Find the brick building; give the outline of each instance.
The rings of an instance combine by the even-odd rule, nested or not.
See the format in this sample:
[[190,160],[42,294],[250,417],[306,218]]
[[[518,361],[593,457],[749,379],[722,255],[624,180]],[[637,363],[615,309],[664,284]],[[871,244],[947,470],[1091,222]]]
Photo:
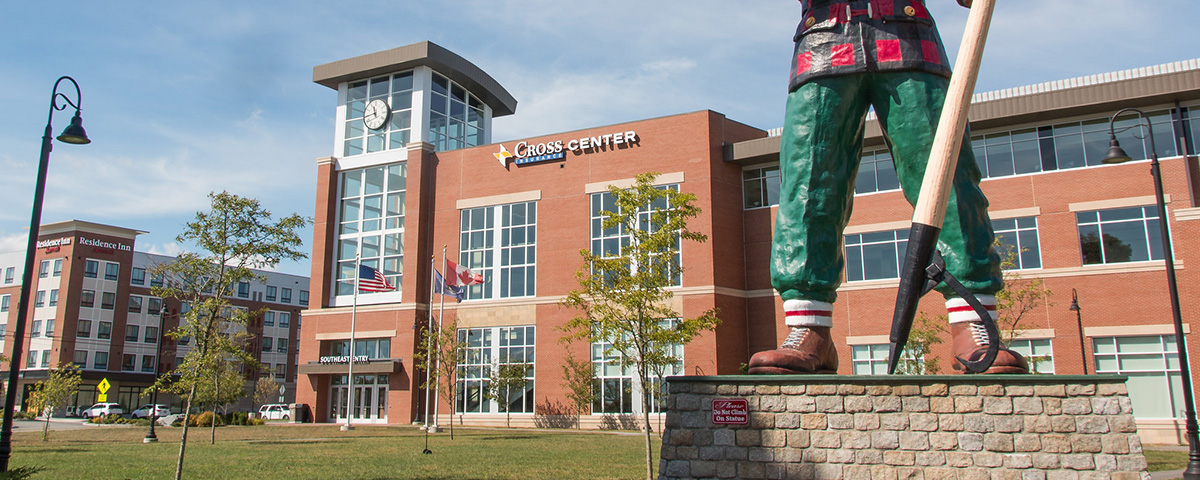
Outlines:
[[[161,373],[173,369],[192,348],[187,342],[162,336],[179,325],[181,304],[175,299],[154,297],[150,289],[162,280],[149,273],[153,266],[171,261],[173,257],[135,251],[136,237],[145,231],[73,220],[42,225],[35,256],[35,284],[31,291],[31,315],[25,326],[19,399],[23,406],[32,386],[60,363],[73,363],[81,369],[82,381],[78,394],[68,402],[64,414],[70,415],[99,401],[120,403],[127,413],[151,401],[141,393],[154,382],[156,365]],[[294,398],[300,312],[308,303],[308,278],[268,271],[259,271],[266,281],[240,284],[229,300],[233,308],[265,311],[247,330],[256,337],[251,348],[269,371],[247,373],[248,380],[268,374],[285,389],[287,400]],[[13,339],[7,333],[15,330],[25,252],[0,253],[0,334],[4,355],[12,351]],[[178,397],[160,394],[159,403],[169,404],[176,413],[183,408]],[[103,400],[97,386],[105,379],[110,385]],[[250,409],[248,398],[233,409]],[[158,354],[158,342],[163,341],[161,359]],[[8,371],[0,372],[7,381]]]
[[[492,360],[534,364],[525,394],[509,406],[515,422],[544,426],[569,410],[561,373],[566,354],[593,359],[600,393],[584,426],[613,426],[640,409],[636,396],[641,387],[595,344],[562,345],[560,327],[575,314],[556,304],[575,284],[580,248],[598,251],[621,237],[593,226],[611,185],[626,185],[640,172],[659,172],[658,184],[696,195],[703,213],[690,227],[709,236],[707,243],[683,243],[680,253],[685,271],[674,292],[676,308],[688,316],[719,306],[722,325],[681,348],[683,361],[671,374],[735,374],[753,352],[776,347],[784,335],[780,304],[769,284],[767,266],[778,187],[779,136],[707,110],[492,144],[491,119],[515,113],[516,101],[490,76],[454,53],[426,42],[314,67],[314,82],[338,91],[333,156],[319,159],[310,310],[301,338],[297,401],[311,405],[317,422],[353,421],[403,424],[423,419],[423,395],[413,363],[415,328],[428,320],[431,261],[446,244],[449,258],[484,275],[486,283],[470,287],[465,302],[447,302],[444,320],[454,319],[468,345],[459,405],[438,405],[442,424],[452,408],[468,423],[502,422],[504,409],[479,395]],[[972,138],[1001,242],[1022,250],[1014,274],[1044,280],[1051,302],[1027,313],[1013,347],[1035,358],[1042,373],[1118,373],[1128,375],[1143,434],[1172,441],[1181,416],[1170,311],[1147,161],[1111,166],[1098,164],[1108,145],[1108,118],[1122,107],[1137,106],[1151,115],[1162,161],[1186,323],[1200,311],[1195,284],[1185,266],[1197,248],[1196,166],[1191,141],[1200,127],[1190,121],[1190,109],[1200,104],[1200,62],[1190,61],[975,95],[971,116]],[[833,313],[842,374],[881,372],[911,209],[902,198],[878,124],[869,117],[852,218],[844,240],[848,269]],[[395,292],[358,295],[354,338],[369,360],[354,367],[355,406],[347,409],[347,364],[320,360],[348,353],[355,254],[400,287]],[[1149,158],[1143,142],[1127,130],[1118,137],[1134,159]],[[921,307],[932,315],[944,313],[941,299],[928,295]],[[1071,290],[1077,291],[1081,333],[1071,306]],[[1118,127],[1134,124],[1132,114],[1119,120]],[[946,359],[948,346],[934,351]]]

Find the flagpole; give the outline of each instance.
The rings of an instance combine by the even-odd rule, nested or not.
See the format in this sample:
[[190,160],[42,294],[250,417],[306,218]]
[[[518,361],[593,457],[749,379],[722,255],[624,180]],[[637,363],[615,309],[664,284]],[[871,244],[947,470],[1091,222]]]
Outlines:
[[427,327],[426,333],[427,337],[426,370],[424,417],[424,428],[428,433],[429,422],[431,375],[433,360],[433,318],[432,303],[434,298],[436,286],[435,285],[436,275],[435,256],[431,254],[430,261],[431,265],[430,280],[431,289],[429,295]]
[[[443,327],[444,305],[444,301],[445,295],[443,294],[440,298],[440,303],[438,317],[438,331],[440,336]],[[437,421],[440,404],[439,402],[435,402],[434,407],[434,426],[436,432],[437,430]],[[446,247],[444,244],[443,249],[443,254],[442,259],[443,269],[445,269],[446,251]],[[440,376],[435,379],[435,387],[440,384]],[[453,407],[452,405],[451,416],[451,423],[453,420]],[[440,358],[438,364],[440,365]]]
[[355,337],[356,317],[357,301],[359,286],[361,262],[360,253],[356,253],[355,266],[351,322],[349,346],[348,377],[347,381],[348,389],[348,393],[346,409],[346,423],[340,429],[343,431],[353,430],[351,419],[353,414],[354,400],[353,368],[355,357]]

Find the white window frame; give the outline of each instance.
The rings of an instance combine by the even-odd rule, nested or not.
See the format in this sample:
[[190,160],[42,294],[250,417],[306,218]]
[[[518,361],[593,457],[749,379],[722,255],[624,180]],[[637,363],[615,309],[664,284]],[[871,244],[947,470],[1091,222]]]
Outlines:
[[[537,279],[537,200],[460,209],[460,247],[459,263],[483,277],[484,283],[467,286],[466,291],[466,300],[480,300],[536,297]],[[516,286],[512,279],[514,274],[519,271],[523,282],[521,294],[513,295]],[[518,224],[512,223],[517,216],[518,209],[524,209],[524,223]],[[513,236],[521,236],[523,243],[512,243]],[[522,261],[515,261],[518,256]]]

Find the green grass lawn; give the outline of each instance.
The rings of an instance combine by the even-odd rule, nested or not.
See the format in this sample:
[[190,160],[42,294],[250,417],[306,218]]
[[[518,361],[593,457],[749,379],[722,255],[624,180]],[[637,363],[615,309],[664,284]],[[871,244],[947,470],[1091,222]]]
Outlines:
[[[209,428],[190,428],[183,478],[242,479],[400,479],[407,478],[442,479],[465,478],[640,478],[644,471],[643,443],[640,435],[572,431],[456,429],[453,441],[446,432],[429,436],[430,455],[423,454],[425,434],[414,427],[357,426],[353,432],[340,432],[338,425],[218,427],[216,445],[209,444]],[[50,432],[49,442],[41,442],[40,431],[14,433],[11,466],[38,465],[46,468],[33,478],[77,479],[154,479],[173,478],[182,428],[157,428],[159,444],[142,444],[147,429],[122,426],[103,426],[76,430]],[[655,458],[660,441],[655,436]]]
[[1188,459],[1188,452],[1179,450],[1156,450],[1151,447],[1146,447],[1143,452],[1149,465],[1148,470],[1151,471],[1178,470],[1184,469],[1187,465]]

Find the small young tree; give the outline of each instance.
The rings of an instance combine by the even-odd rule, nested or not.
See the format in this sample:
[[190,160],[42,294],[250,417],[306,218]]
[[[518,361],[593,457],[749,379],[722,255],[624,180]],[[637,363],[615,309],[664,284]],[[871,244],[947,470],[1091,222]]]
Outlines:
[[457,381],[459,372],[459,366],[465,359],[464,341],[459,338],[456,323],[451,320],[439,329],[435,326],[432,330],[422,326],[420,338],[421,343],[414,355],[417,368],[430,373],[428,380],[422,386],[426,389],[436,389],[435,395],[439,396],[451,406],[451,419],[449,427],[450,439],[454,440],[453,415],[458,399]]
[[209,194],[211,205],[208,212],[199,212],[176,239],[180,243],[194,245],[201,253],[190,252],[179,255],[172,262],[151,267],[151,273],[164,278],[163,285],[152,287],[152,293],[159,297],[176,299],[188,307],[180,312],[180,325],[167,334],[172,339],[189,338],[193,347],[176,369],[159,378],[154,387],[170,386],[186,398],[184,425],[176,469],[176,480],[181,478],[187,443],[187,421],[199,390],[205,382],[213,385],[218,392],[223,362],[234,361],[257,368],[258,361],[245,350],[244,337],[239,337],[253,318],[252,313],[242,309],[233,309],[227,300],[239,283],[260,280],[252,269],[271,268],[283,260],[298,260],[306,257],[298,230],[308,223],[307,219],[294,214],[275,221],[257,200],[223,192]]
[[911,375],[939,374],[941,370],[940,358],[932,354],[933,347],[944,342],[942,334],[947,333],[948,318],[945,314],[931,317],[924,312],[919,312],[900,360],[897,364],[897,373]]
[[998,240],[995,245],[1001,255],[1001,266],[1004,271],[1005,289],[996,293],[997,307],[997,326],[1000,331],[1003,345],[1007,345],[1017,337],[1022,328],[1021,323],[1027,314],[1040,307],[1051,305],[1050,298],[1054,293],[1045,286],[1043,279],[1023,277],[1018,270],[1021,252],[1009,245],[1001,245]]
[[279,385],[270,376],[268,370],[268,376],[260,377],[254,384],[254,388],[252,394],[252,403],[251,407],[252,411],[257,411],[253,408],[257,405],[272,403],[270,399],[275,398],[279,389]]
[[53,410],[63,407],[68,399],[78,392],[78,387],[81,382],[81,376],[80,369],[72,363],[64,363],[49,371],[48,379],[37,382],[30,398],[31,408],[36,412],[44,414],[46,418],[43,430],[42,440],[47,442],[48,434],[48,427]]
[[515,396],[524,394],[528,383],[526,377],[530,367],[524,363],[516,364],[492,364],[489,384],[487,388],[486,397],[498,402],[506,414],[506,428],[511,428],[510,424],[512,401]]
[[595,399],[595,372],[592,363],[587,360],[579,360],[575,358],[573,353],[568,353],[563,369],[563,376],[565,384],[569,391],[567,396],[576,410],[577,418],[577,429],[581,429],[581,417],[585,410],[589,411]]
[[[619,353],[622,368],[633,367],[641,386],[652,385],[652,375],[659,365],[675,364],[680,360],[671,354],[671,346],[687,344],[698,334],[715,328],[719,320],[715,309],[708,310],[693,318],[684,318],[671,306],[672,288],[682,276],[683,270],[677,255],[682,241],[706,242],[706,235],[689,229],[686,222],[700,214],[700,208],[694,205],[695,195],[680,193],[673,189],[654,187],[655,172],[637,175],[634,185],[626,189],[609,187],[613,211],[602,211],[601,229],[622,236],[615,249],[602,251],[580,250],[584,263],[576,275],[580,289],[569,292],[560,305],[579,310],[580,314],[565,325],[566,338],[607,342],[606,354]],[[641,397],[647,479],[652,478],[654,463],[650,428],[651,392],[644,388]]]

